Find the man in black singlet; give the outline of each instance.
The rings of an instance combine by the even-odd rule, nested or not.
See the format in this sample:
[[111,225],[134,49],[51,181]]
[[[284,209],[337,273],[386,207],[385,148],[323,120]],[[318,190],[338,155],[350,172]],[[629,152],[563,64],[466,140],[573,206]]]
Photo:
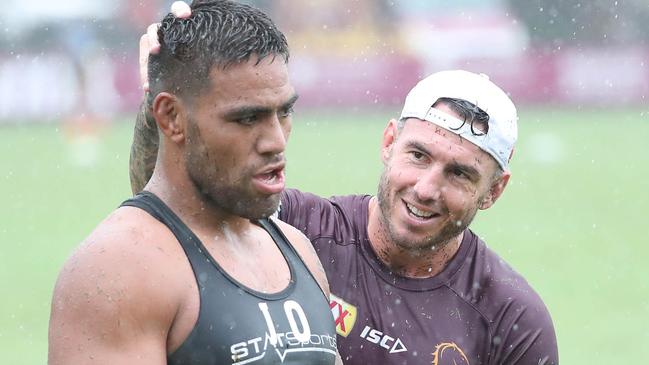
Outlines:
[[160,130],[160,150],[152,177],[141,193],[128,200],[99,225],[65,263],[54,290],[49,331],[49,364],[313,364],[332,365],[336,359],[336,336],[329,306],[327,280],[310,243],[299,231],[269,216],[276,211],[284,183],[284,151],[291,126],[292,107],[297,98],[287,74],[288,47],[284,36],[263,12],[234,2],[200,0],[194,3],[188,20],[166,15],[156,36],[161,45],[158,53],[149,59],[150,96],[145,107],[150,113],[150,127]]
[[[517,111],[509,97],[485,76],[457,70],[436,73],[424,79],[409,92],[400,119],[389,121],[383,136],[382,157],[385,166],[377,196],[363,195],[323,198],[291,189],[282,194],[279,218],[302,231],[312,242],[325,269],[331,288],[330,309],[335,319],[339,351],[346,365],[395,364],[543,365],[558,364],[557,342],[551,318],[542,300],[529,284],[468,228],[477,211],[489,209],[504,191],[510,176],[509,163],[517,136]],[[133,148],[131,181],[135,192],[151,172],[141,167],[156,150],[147,147],[144,154]],[[155,130],[136,129],[134,148],[155,140]]]

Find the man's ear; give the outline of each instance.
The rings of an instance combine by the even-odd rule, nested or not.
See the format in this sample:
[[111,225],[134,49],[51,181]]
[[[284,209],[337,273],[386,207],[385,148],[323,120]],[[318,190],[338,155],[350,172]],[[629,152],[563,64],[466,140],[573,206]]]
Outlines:
[[381,158],[384,164],[387,162],[391,154],[391,151],[398,134],[398,123],[395,119],[391,119],[388,123],[384,130],[383,135],[381,154]]
[[492,181],[489,191],[485,196],[480,204],[479,209],[485,210],[491,207],[498,199],[502,195],[509,180],[511,176],[511,172],[504,172],[500,177]]
[[183,143],[185,138],[185,123],[186,115],[183,102],[175,95],[166,92],[162,92],[157,94],[152,104],[152,114],[159,128],[166,137],[177,143]]

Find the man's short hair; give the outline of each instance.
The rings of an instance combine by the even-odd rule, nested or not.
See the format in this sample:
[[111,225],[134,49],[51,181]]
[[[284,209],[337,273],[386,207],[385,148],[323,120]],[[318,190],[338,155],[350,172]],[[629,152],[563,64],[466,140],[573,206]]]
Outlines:
[[[477,134],[485,134],[488,130],[489,115],[474,104],[461,99],[441,97],[431,107],[435,107],[439,105],[444,105],[448,107],[459,116],[459,119],[471,126],[472,131]],[[405,124],[406,119],[400,119],[398,125],[398,129],[401,130]]]
[[164,91],[188,98],[198,95],[211,85],[209,74],[213,67],[224,68],[256,58],[257,63],[267,57],[281,57],[284,62],[288,62],[289,56],[288,44],[285,37],[268,16],[259,10],[247,5],[228,0],[196,0],[191,4],[192,14],[188,19],[177,18],[171,13],[165,16],[158,31],[158,38],[161,46],[158,54],[150,55],[148,67],[150,85],[149,106],[156,94]]
[[472,103],[462,99],[448,98],[443,97],[438,99],[433,106],[434,107],[438,105],[445,105],[458,115],[460,120],[470,125],[471,129],[474,134],[487,134],[489,127],[488,123],[489,121],[489,115],[484,111]]

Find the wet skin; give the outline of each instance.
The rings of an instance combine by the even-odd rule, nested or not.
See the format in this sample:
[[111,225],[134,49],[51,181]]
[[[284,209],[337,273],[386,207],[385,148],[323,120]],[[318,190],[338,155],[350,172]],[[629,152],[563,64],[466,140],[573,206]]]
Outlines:
[[[382,156],[384,167],[377,198],[371,205],[371,216],[375,217],[374,224],[370,218],[370,233],[375,251],[382,260],[398,272],[402,270],[417,277],[435,275],[458,249],[465,229],[470,224],[478,209],[488,209],[501,194],[509,177],[507,173],[498,179],[494,179],[498,166],[495,160],[475,145],[455,134],[427,121],[409,118],[400,131],[395,120],[389,123],[384,133]],[[440,109],[453,115],[449,109],[442,105]]]

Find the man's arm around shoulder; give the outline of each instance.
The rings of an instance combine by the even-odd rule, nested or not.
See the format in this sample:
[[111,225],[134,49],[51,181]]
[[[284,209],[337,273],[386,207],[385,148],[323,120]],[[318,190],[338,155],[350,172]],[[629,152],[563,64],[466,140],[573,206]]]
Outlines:
[[142,103],[139,111],[137,115],[134,130],[133,143],[132,141],[129,163],[129,177],[133,194],[142,191],[144,187],[148,182],[152,175],[156,163],[159,146],[159,137],[157,124],[148,111],[146,97]]

